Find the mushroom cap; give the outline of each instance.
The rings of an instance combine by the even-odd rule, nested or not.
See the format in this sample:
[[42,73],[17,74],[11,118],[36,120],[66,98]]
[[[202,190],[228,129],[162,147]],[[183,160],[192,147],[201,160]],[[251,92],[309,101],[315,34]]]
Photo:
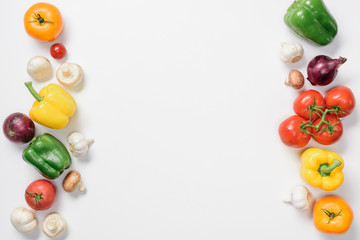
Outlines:
[[36,228],[38,224],[38,222],[35,216],[36,211],[34,210],[30,210],[23,207],[19,207],[15,209],[11,212],[10,219],[11,223],[15,228],[16,230],[22,233],[29,233],[33,232]]
[[83,71],[80,65],[73,63],[66,62],[62,64],[61,64],[58,69],[56,73],[56,77],[59,82],[64,86],[73,87],[77,85],[82,81],[83,77]]
[[73,192],[77,186],[81,179],[81,176],[79,172],[75,171],[72,171],[67,174],[68,175],[64,178],[63,183],[63,189],[67,192]]
[[52,69],[50,61],[46,58],[41,56],[36,56],[32,58],[31,58],[28,63],[27,66],[27,71],[28,73],[33,79],[38,80],[44,80],[50,77],[52,73]]
[[45,234],[49,237],[56,238],[54,237],[58,237],[63,234],[67,227],[67,224],[65,220],[60,214],[54,212],[47,215],[42,224],[42,229]]

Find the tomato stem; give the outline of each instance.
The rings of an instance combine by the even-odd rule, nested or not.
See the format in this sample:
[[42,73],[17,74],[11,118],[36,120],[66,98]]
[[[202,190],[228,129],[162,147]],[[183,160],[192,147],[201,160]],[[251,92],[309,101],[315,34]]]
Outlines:
[[331,220],[340,215],[341,215],[342,209],[337,213],[328,211],[327,209],[322,209],[324,208],[320,209],[329,217],[329,220],[327,224],[329,224]]
[[308,106],[308,107],[303,110],[303,112],[308,110],[310,112],[309,114],[310,118],[310,122],[312,120],[311,117],[312,119],[312,114],[313,112],[320,117],[322,116],[320,114],[319,111],[322,113],[324,112],[320,109],[324,107],[322,106],[316,106],[316,99],[314,95],[314,100],[313,104]]
[[[318,134],[324,131],[328,131],[329,135],[333,135],[332,134],[337,131],[334,128],[337,124],[341,122],[341,120],[337,121],[336,123],[332,124],[326,119],[327,114],[332,114],[335,112],[338,117],[339,110],[340,111],[344,113],[345,113],[340,106],[333,106],[332,105],[333,109],[325,109],[325,111],[321,110],[324,106],[315,106],[315,101],[314,99],[314,104],[305,109],[306,110],[310,110],[311,115],[311,110],[316,109],[316,114],[317,114],[322,117],[321,118],[320,122],[316,125],[312,125],[314,121],[308,120],[310,121],[303,121],[303,122],[300,127],[302,131],[308,133],[312,135],[307,129],[308,127],[316,129],[315,130],[315,131],[319,131],[319,130],[322,125],[323,124],[327,124],[327,127],[323,129],[319,132],[316,134]],[[321,115],[318,113],[320,111]]]
[[33,22],[37,22],[41,25],[44,25],[46,23],[53,23],[55,22],[47,21],[41,16],[41,15],[34,12],[34,19],[36,20],[32,21],[28,21],[28,23]]
[[344,111],[344,109],[339,106],[336,106],[326,105],[326,107],[329,107],[333,109],[336,114],[336,115],[338,119],[339,115],[340,112],[346,115],[346,114],[350,114],[349,113]]
[[34,206],[38,203],[41,203],[39,202],[43,199],[42,194],[41,192],[40,194],[33,192],[27,192],[26,190],[26,194],[35,199]]

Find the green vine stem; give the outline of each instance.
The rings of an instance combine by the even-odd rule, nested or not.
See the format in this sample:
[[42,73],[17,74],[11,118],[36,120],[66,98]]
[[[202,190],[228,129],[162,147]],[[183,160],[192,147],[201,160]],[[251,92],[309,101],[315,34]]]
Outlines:
[[[323,106],[316,106],[315,104],[315,100],[314,98],[314,103],[302,111],[310,110],[310,120],[306,121],[303,121],[300,127],[302,133],[307,133],[313,136],[315,135],[307,129],[312,128],[317,132],[323,124],[327,124],[327,127],[321,130],[318,134],[324,131],[328,131],[329,134],[332,135],[332,133],[337,131],[333,128],[342,121],[340,120],[333,124],[330,124],[328,120],[326,118],[327,114],[336,115],[337,119],[340,111],[341,112],[345,114],[348,114],[339,106],[331,106],[327,105]],[[315,120],[311,120],[311,116],[314,111],[321,119],[317,125],[313,125],[313,124]],[[325,111],[321,109],[326,108]],[[332,109],[330,109],[326,107],[330,107]]]

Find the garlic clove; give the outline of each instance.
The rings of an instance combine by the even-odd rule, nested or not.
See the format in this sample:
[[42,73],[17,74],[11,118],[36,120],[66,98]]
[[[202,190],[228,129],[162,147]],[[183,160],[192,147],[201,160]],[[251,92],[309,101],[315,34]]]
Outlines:
[[296,42],[283,42],[281,43],[280,54],[280,60],[284,62],[285,63],[294,63],[299,61],[303,57],[304,51],[304,50],[301,44]]
[[65,220],[60,214],[56,213],[49,213],[51,214],[47,215],[42,224],[42,228],[44,233],[49,237],[53,238],[58,237],[64,233],[67,228],[67,224]]
[[58,81],[63,85],[69,87],[74,87],[78,85],[81,82],[83,78],[83,71],[80,65],[74,63],[70,63],[66,62],[66,63],[61,64],[57,71],[56,76]]
[[292,204],[295,208],[304,210],[308,209],[313,205],[314,201],[313,197],[310,191],[305,186],[301,185],[297,185],[293,187],[293,188],[290,195],[283,199],[284,202],[287,203]]

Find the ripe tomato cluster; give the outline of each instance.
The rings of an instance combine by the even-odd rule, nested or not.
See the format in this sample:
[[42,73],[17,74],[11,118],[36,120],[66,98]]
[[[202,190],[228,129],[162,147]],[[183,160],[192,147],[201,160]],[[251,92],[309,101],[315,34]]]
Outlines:
[[298,95],[293,104],[293,109],[296,114],[286,119],[280,124],[278,132],[281,139],[284,144],[290,147],[299,148],[306,146],[312,137],[317,142],[324,145],[329,145],[338,141],[342,135],[343,131],[343,127],[341,119],[351,114],[354,110],[356,101],[354,95],[350,89],[344,86],[340,86],[333,89],[326,93],[325,98],[318,91],[312,90],[305,91]]

